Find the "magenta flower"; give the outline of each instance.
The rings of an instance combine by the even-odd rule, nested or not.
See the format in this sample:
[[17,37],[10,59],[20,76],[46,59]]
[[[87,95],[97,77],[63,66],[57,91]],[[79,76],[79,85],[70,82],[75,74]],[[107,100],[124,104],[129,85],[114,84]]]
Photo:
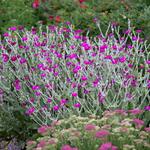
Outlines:
[[20,80],[16,79],[14,82],[14,86],[17,91],[21,90],[21,85]]
[[95,137],[98,138],[102,138],[107,136],[111,133],[109,131],[105,130],[101,130],[97,132],[96,131]]
[[150,60],[147,60],[146,62],[149,66],[150,64]]
[[112,64],[118,64],[118,60],[119,62],[118,58],[115,58],[111,60]]
[[8,62],[9,60],[9,56],[6,54],[2,54],[2,58],[4,62]]
[[5,37],[9,37],[9,34],[10,33],[6,32],[2,35]]
[[149,111],[150,111],[150,104],[149,106],[145,106],[144,109],[144,110]]
[[20,64],[23,64],[27,62],[28,61],[24,58],[20,58]]
[[102,144],[98,150],[116,150],[119,149],[115,146],[113,146],[111,142],[107,142],[107,143]]
[[75,103],[74,106],[76,108],[80,108],[81,106],[81,104],[79,103]]
[[119,59],[119,62],[124,63],[126,61],[126,57],[125,56],[121,56]]
[[36,108],[32,107],[28,109],[26,113],[29,115],[32,115],[34,113],[35,109]]
[[98,86],[99,80],[97,79],[96,78],[93,82],[93,86],[96,87]]
[[72,83],[71,86],[71,88],[74,88],[78,85],[76,83]]
[[52,101],[51,97],[50,99],[49,97],[47,100],[47,103],[51,103]]
[[41,92],[36,91],[35,94],[37,96],[41,96]]
[[100,45],[99,51],[100,53],[104,53],[105,51],[108,47],[107,45],[102,45],[101,47]]
[[22,37],[21,40],[23,41],[27,41],[27,37]]
[[10,27],[9,30],[14,31],[18,30],[17,29],[14,25],[13,27]]
[[59,107],[60,106],[57,105],[53,106],[53,110],[56,111],[60,110],[59,109]]
[[46,77],[46,73],[43,73],[39,75],[43,78]]
[[18,59],[17,56],[12,56],[11,59],[11,61],[16,61]]
[[137,41],[138,39],[138,37],[134,36],[132,38],[133,41]]
[[104,59],[108,59],[112,60],[112,56],[110,55],[106,55],[104,58]]
[[91,49],[91,47],[88,43],[84,42],[80,45],[85,48],[83,49],[86,50],[86,51]]
[[75,53],[71,54],[68,56],[70,59],[76,59],[77,58],[77,54]]
[[83,75],[81,78],[82,81],[86,81],[87,79],[87,77]]
[[117,46],[115,45],[113,45],[112,48],[113,50],[117,50]]
[[68,101],[66,99],[62,99],[60,102],[61,105],[63,105],[67,103]]
[[74,73],[77,73],[81,68],[82,67],[78,65],[76,66],[75,67],[73,70]]
[[94,60],[85,60],[84,63],[85,65],[89,65],[93,64]]
[[35,90],[33,91],[38,90],[40,89],[40,86],[37,85],[33,85],[35,86],[32,86],[32,90]]
[[125,29],[124,34],[128,34],[132,32],[131,31],[130,29],[127,30],[126,31]]
[[137,29],[136,32],[137,33],[141,33],[143,31],[141,29]]
[[77,97],[78,96],[77,92],[73,92],[72,95],[72,97]]

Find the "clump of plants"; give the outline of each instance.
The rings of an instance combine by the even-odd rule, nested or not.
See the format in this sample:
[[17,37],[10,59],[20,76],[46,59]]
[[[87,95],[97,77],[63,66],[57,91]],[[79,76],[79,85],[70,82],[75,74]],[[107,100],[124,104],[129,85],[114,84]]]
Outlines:
[[117,109],[113,111],[109,110],[104,112],[102,116],[91,115],[87,117],[76,116],[74,115],[69,118],[61,119],[63,120],[53,121],[49,126],[41,126],[37,131],[42,135],[34,141],[27,141],[27,150],[50,150],[48,149],[54,150],[58,149],[65,150],[85,150],[83,149],[92,150],[142,150],[140,149],[148,150],[150,147],[150,127],[144,128],[144,121],[137,117],[144,111],[139,109],[134,109],[126,111],[122,109]]
[[1,76],[0,84],[2,96],[6,103],[15,100],[26,110],[26,114],[36,121],[39,125],[48,124],[54,119],[68,117],[74,114],[79,115],[100,114],[107,109],[122,108],[127,109],[136,108],[140,108],[149,110],[149,103],[148,105],[150,82],[149,78],[150,74],[149,64],[150,65],[149,45],[140,37],[141,30],[134,31],[130,26],[130,21],[128,24],[128,29],[123,32],[120,32],[120,27],[110,23],[106,32],[102,32],[100,25],[97,21],[99,33],[96,37],[90,37],[87,32],[86,36],[82,34],[82,29],[74,30],[68,22],[66,27],[48,26],[45,31],[42,26],[38,29],[33,27],[30,31],[24,28],[19,29],[14,26],[9,28],[9,30],[3,34],[0,41],[1,71]]

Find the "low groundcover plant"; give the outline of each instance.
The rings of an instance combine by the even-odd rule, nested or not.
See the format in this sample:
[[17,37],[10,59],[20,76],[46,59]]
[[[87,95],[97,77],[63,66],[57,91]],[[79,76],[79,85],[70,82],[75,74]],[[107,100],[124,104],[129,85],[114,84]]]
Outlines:
[[144,128],[144,121],[137,118],[139,114],[143,113],[143,111],[139,109],[135,109],[127,111],[121,109],[117,109],[113,111],[104,111],[103,115],[102,117],[98,116],[91,115],[88,117],[81,117],[73,115],[73,116],[69,118],[56,121],[53,121],[50,125],[46,126],[42,126],[38,129],[38,133],[42,136],[38,138],[34,141],[29,140],[27,143],[27,150],[54,150],[58,149],[65,150],[146,150],[150,149],[150,127]]
[[144,108],[149,110],[149,104],[148,104],[150,84],[150,68],[149,46],[140,36],[141,30],[133,31],[129,24],[129,28],[121,33],[119,26],[112,24],[109,25],[106,33],[102,33],[99,23],[97,23],[100,33],[100,34],[94,37],[88,37],[88,31],[84,36],[81,29],[73,30],[72,26],[67,21],[67,27],[48,26],[45,31],[41,26],[39,29],[33,28],[29,31],[24,28],[10,27],[7,32],[2,35],[0,42],[0,54],[1,60],[0,69],[1,73],[0,88],[3,99],[7,102],[15,99],[26,110],[26,114],[32,117],[39,125],[48,124],[53,120],[70,116],[73,114],[78,115],[101,114],[104,110],[114,108],[122,108],[126,109],[131,108]]

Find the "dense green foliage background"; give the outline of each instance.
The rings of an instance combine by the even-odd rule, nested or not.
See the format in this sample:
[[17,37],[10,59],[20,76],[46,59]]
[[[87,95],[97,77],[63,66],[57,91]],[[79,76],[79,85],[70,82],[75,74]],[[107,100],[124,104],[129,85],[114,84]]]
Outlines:
[[47,0],[40,0],[40,4],[38,8],[32,8],[32,4],[34,0],[0,0],[0,12],[1,16],[0,21],[0,31],[2,32],[6,30],[9,26],[18,25],[23,25],[27,27],[36,26],[38,25],[39,21],[43,21],[43,24],[47,25],[56,23],[58,24],[66,21],[70,21],[74,24],[76,28],[80,28],[86,30],[91,30],[92,34],[97,32],[95,24],[93,20],[95,17],[100,20],[104,28],[110,21],[118,23],[122,28],[127,28],[127,22],[128,18],[130,19],[133,27],[143,29],[144,31],[145,38],[149,39],[150,29],[150,21],[149,17],[150,15],[150,0],[86,0],[80,4],[79,0],[62,0]]

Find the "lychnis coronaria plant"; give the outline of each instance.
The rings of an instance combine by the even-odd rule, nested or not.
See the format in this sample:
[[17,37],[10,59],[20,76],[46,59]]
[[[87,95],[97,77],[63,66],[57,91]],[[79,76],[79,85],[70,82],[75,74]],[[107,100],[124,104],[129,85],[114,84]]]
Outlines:
[[120,32],[118,25],[110,24],[106,32],[102,33],[99,23],[98,27],[100,31],[99,36],[91,37],[82,33],[82,30],[74,30],[71,25],[63,27],[49,26],[44,29],[44,27],[40,27],[39,29],[33,28],[29,31],[24,28],[10,27],[7,32],[3,34],[0,41],[1,71],[1,76],[0,87],[5,101],[15,100],[26,109],[26,114],[31,116],[38,124],[47,124],[52,120],[69,116],[73,114],[79,115],[94,114],[98,114],[107,109],[118,108],[122,108],[126,109],[133,108],[143,108],[148,105],[148,97],[150,86],[150,70],[149,68],[150,64],[149,45],[139,37],[141,30],[134,31],[129,25],[127,30]]

